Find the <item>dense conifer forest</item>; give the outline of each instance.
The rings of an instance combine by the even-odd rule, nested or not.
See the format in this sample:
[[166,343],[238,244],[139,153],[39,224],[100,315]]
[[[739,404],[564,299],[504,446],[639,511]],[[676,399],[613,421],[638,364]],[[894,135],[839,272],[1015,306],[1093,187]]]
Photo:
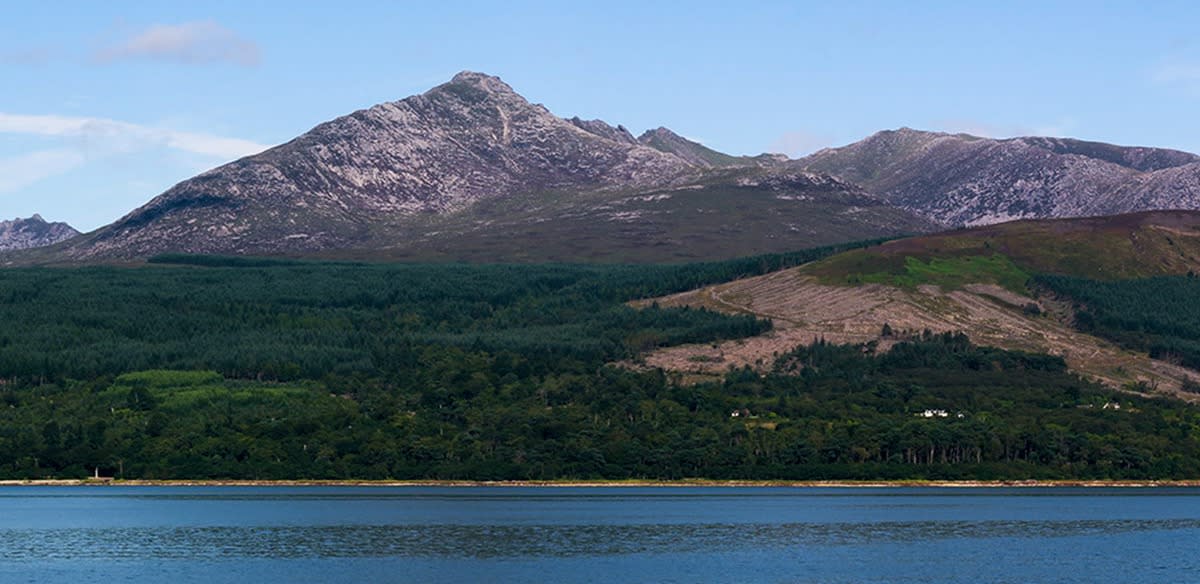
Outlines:
[[1200,279],[1190,274],[1186,276],[1165,276],[1143,279],[1103,281],[1061,276],[1038,276],[1034,283],[1072,301],[1076,328],[1101,336],[1128,348],[1148,352],[1153,358],[1171,361],[1193,369],[1200,369],[1200,286]]
[[625,302],[804,263],[839,250],[823,249],[725,262],[672,266],[532,265],[382,265],[174,256],[137,268],[10,269],[0,275],[0,478],[83,477],[94,472],[125,478],[515,479],[734,478],[824,479],[1175,478],[1200,475],[1200,413],[1183,403],[1116,393],[1070,375],[1059,358],[974,347],[961,335],[922,335],[879,355],[873,347],[818,344],[781,355],[771,371],[731,370],[720,380],[687,385],[677,375],[615,366],[657,346],[745,337],[769,330],[769,322],[693,309],[629,308]]

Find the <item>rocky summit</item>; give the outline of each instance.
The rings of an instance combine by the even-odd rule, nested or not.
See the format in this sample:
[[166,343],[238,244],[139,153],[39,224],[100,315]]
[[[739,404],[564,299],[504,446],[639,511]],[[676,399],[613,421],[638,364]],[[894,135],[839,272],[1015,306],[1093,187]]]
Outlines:
[[19,218],[8,220],[0,221],[0,251],[13,250],[23,250],[47,246],[78,236],[79,232],[66,223],[60,222],[47,222],[39,214],[35,214],[31,217],[25,219]]
[[990,139],[962,134],[949,134],[905,129],[883,131],[848,146],[822,150],[793,163],[804,169],[830,173],[860,185],[892,204],[949,226],[988,224],[1016,219],[1096,216],[1157,209],[1200,209],[1200,156],[1175,150],[1123,146],[1061,138],[1033,137]]
[[781,155],[737,156],[721,153],[662,126],[636,136],[619,123],[560,117],[524,98],[498,77],[464,71],[425,93],[378,105],[323,123],[289,142],[214,169],[180,183],[107,227],[44,249],[5,252],[3,264],[138,261],[164,253],[271,255],[374,260],[673,262],[717,259],[1012,220],[1110,215],[1144,210],[1200,209],[1200,156],[1174,150],[1124,147],[1064,138],[1026,137],[1001,140],[907,129],[881,132],[846,147],[826,149],[795,161]]
[[[467,71],[425,93],[372,107],[319,125],[291,141],[184,181],[112,224],[42,256],[40,262],[132,261],[167,252],[263,255],[348,255],[384,259],[422,257],[491,261],[608,259],[615,261],[665,261],[792,249],[853,239],[927,231],[933,224],[891,207],[855,186],[810,172],[803,181],[776,156],[736,157],[717,152],[661,128],[635,138],[625,127],[598,120],[564,119],[522,97],[498,77]],[[749,215],[773,222],[771,239],[738,223]]]

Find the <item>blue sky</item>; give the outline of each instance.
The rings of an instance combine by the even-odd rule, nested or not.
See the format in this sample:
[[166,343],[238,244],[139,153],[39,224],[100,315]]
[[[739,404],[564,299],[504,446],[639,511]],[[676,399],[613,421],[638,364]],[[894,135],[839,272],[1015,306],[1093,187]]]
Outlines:
[[86,230],[109,223],[184,178],[269,145],[279,144],[329,118],[426,90],[466,68],[498,75],[528,98],[565,117],[576,115],[624,124],[636,133],[662,125],[731,154],[781,151],[795,156],[823,146],[846,144],[882,129],[904,126],[996,136],[1043,134],[1200,151],[1200,2],[619,2],[222,2],[101,2],[64,1],[5,6],[0,37],[0,219],[39,213]]

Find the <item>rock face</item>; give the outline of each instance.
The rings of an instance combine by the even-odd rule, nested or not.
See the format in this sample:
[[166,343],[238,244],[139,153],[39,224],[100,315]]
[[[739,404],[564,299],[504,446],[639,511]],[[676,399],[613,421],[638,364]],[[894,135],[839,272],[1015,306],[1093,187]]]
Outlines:
[[675,155],[698,167],[707,168],[745,165],[748,159],[741,157],[734,157],[708,148],[698,143],[685,138],[664,127],[660,127],[645,132],[636,140],[640,143],[660,151]]
[[802,168],[819,172],[827,172],[863,186],[890,203],[946,225],[978,225],[1024,218],[1054,218],[1107,215],[1144,210],[1167,209],[1200,209],[1200,156],[1167,149],[1127,147],[1069,139],[1030,137],[995,140],[960,134],[953,135],[904,129],[881,132],[849,146],[822,150],[793,163]]
[[[521,97],[499,78],[465,71],[426,93],[379,105],[322,124],[289,142],[186,180],[111,225],[54,250],[41,261],[79,262],[139,259],[166,252],[241,254],[329,255],[337,250],[386,251],[382,257],[409,257],[403,249],[418,244],[440,258],[470,257],[482,261],[507,260],[512,254],[490,254],[491,249],[563,248],[562,240],[585,229],[596,246],[617,242],[636,225],[646,224],[636,249],[615,259],[652,261],[692,256],[675,252],[700,241],[722,255],[741,249],[776,251],[807,245],[928,230],[932,225],[833,178],[807,173],[804,180],[764,176],[786,170],[780,157],[735,157],[716,152],[661,128],[636,139],[627,129],[598,120],[563,119]],[[764,237],[737,225],[719,225],[721,233],[682,237],[697,216],[705,226],[728,213],[731,221],[751,216],[753,208],[779,215],[800,234],[749,246],[742,244]],[[566,261],[604,255],[577,242],[575,251],[536,256]],[[476,247],[463,252],[461,240],[476,232],[488,234]],[[553,220],[571,226],[570,234],[550,234],[543,224]]]
[[656,187],[676,182],[695,170],[687,161],[638,144],[602,122],[574,122],[557,118],[540,105],[531,104],[496,77],[466,71],[426,93],[359,111],[323,124],[285,144],[186,180],[100,232],[86,247],[71,252],[76,257],[139,257],[166,250],[193,252],[248,253],[300,252],[367,243],[380,223],[394,223],[424,215],[461,211],[481,200],[531,192],[554,193]]
[[34,214],[31,218],[25,219],[17,218],[12,220],[0,221],[0,251],[32,249],[51,245],[74,237],[81,234],[66,223],[58,222],[46,222],[39,214]]

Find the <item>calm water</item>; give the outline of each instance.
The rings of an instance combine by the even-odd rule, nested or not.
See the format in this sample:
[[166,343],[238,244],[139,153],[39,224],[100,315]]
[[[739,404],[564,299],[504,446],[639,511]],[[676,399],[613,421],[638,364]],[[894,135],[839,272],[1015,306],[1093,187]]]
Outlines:
[[766,582],[807,583],[940,582],[1200,582],[1200,490],[992,489],[496,488],[0,487],[0,582],[252,582],[259,584],[306,582]]

